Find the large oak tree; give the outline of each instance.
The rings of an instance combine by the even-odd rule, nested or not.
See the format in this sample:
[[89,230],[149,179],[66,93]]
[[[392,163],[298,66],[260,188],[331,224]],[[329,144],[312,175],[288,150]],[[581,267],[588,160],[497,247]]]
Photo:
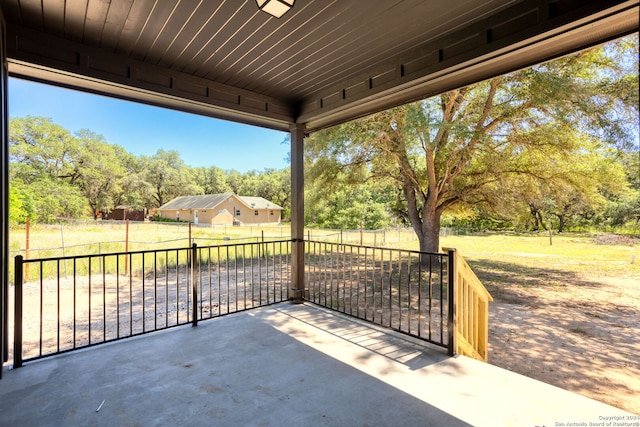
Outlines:
[[[504,192],[520,179],[572,184],[566,174],[547,174],[543,169],[545,157],[563,158],[568,162],[586,147],[579,141],[584,137],[621,148],[633,141],[632,123],[637,123],[638,72],[632,61],[625,60],[630,50],[637,56],[637,36],[488,80],[478,84],[457,89],[429,99],[389,110],[317,133],[308,139],[306,155],[311,167],[310,175],[328,184],[337,176],[393,182],[399,190],[397,204],[416,233],[422,251],[435,252],[439,250],[440,221],[444,212],[460,207],[477,205],[496,206],[508,199]],[[590,170],[577,170],[586,177]]]

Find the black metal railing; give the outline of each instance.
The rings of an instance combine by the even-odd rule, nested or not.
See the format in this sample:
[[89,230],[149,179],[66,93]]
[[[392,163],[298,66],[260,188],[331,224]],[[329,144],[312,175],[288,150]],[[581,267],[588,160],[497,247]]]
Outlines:
[[[291,259],[292,240],[176,248],[144,251],[26,260],[21,256],[15,257],[14,340],[13,352],[14,368],[26,361],[186,324],[197,325],[198,321],[286,301],[292,284]],[[442,254],[305,240],[305,300],[421,339],[449,349],[452,354],[454,334],[453,253]]]
[[453,330],[450,326],[452,319],[450,276],[451,257],[447,254],[442,254],[314,241],[305,241],[306,299],[311,302],[427,341],[443,347],[449,347],[450,336]]
[[197,252],[198,265],[194,271],[194,281],[198,286],[197,292],[198,298],[196,310],[198,319],[207,319],[223,315],[286,301],[291,281],[291,242],[287,240],[256,243],[233,244],[218,246],[198,247]]
[[180,248],[94,255],[25,260],[20,255],[15,257],[14,284],[14,335],[13,358],[15,367],[20,367],[26,361],[186,324],[196,325],[198,321],[275,303],[286,301],[290,280],[290,241],[271,241],[266,242]]

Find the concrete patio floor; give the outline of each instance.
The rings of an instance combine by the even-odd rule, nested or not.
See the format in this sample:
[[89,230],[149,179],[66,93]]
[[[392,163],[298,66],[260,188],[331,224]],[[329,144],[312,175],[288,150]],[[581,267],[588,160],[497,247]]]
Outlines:
[[0,384],[0,426],[209,426],[459,426],[558,426],[570,423],[604,423],[633,415],[607,405],[463,356],[448,358],[444,350],[311,305],[293,305],[286,303],[232,315],[200,323],[197,328],[183,327],[62,355],[29,364],[23,368],[5,372]]

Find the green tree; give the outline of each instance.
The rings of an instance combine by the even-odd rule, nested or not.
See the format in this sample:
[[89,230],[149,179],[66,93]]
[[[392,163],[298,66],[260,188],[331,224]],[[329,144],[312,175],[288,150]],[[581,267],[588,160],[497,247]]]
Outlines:
[[57,221],[61,218],[78,218],[84,215],[87,207],[86,200],[82,195],[79,188],[63,180],[48,178],[47,177],[28,184],[18,185],[12,184],[22,196],[23,200],[26,205],[25,210],[33,221],[43,223],[52,223]]
[[25,203],[25,195],[20,191],[16,185],[12,185],[10,188],[9,199],[9,225],[15,225],[25,223],[26,219],[31,216],[30,215],[28,203]]
[[227,172],[227,177],[228,188],[234,193],[243,196],[253,196],[262,197],[284,208],[283,214],[283,218],[288,218],[290,215],[290,197],[291,193],[290,168],[280,169],[268,169],[261,172],[254,170],[243,173],[233,170]]
[[142,209],[148,207],[147,203],[151,198],[150,187],[144,180],[143,160],[126,151],[121,146],[114,146],[115,155],[119,158],[118,162],[121,166],[123,170],[123,176],[119,179],[119,184],[115,189],[115,193],[113,197],[114,206],[127,206],[134,209]]
[[68,218],[76,218],[84,214],[86,207],[86,202],[79,189],[73,182],[76,164],[80,151],[79,141],[65,129],[46,118],[27,116],[29,117],[11,119],[9,140],[10,156],[10,171],[11,185],[15,194],[19,194],[23,204],[24,213],[37,222],[52,222],[61,217]]
[[107,143],[102,136],[87,130],[80,130],[77,135],[79,146],[78,154],[74,162],[74,170],[71,177],[71,183],[76,185],[80,190],[90,206],[94,220],[98,217],[99,211],[108,211],[113,208],[116,195],[120,192],[120,181],[124,176],[124,169],[117,154],[114,146]]
[[79,149],[78,142],[69,131],[54,123],[48,118],[29,116],[25,118],[10,118],[10,131],[9,142],[11,166],[10,172],[12,179],[20,179],[26,184],[45,178],[68,178],[73,175],[74,161],[78,155]]
[[204,194],[220,194],[230,192],[231,188],[227,181],[226,173],[221,169],[214,166],[208,167],[198,167],[193,170],[194,174],[193,174],[196,184],[200,186]]
[[179,152],[174,150],[168,151],[160,149],[151,157],[141,156],[141,163],[144,174],[144,179],[148,186],[148,193],[152,197],[148,203],[147,207],[159,207],[176,197],[186,195],[201,194],[202,189],[193,182],[191,169],[182,162]]
[[542,151],[563,153],[568,163],[574,153],[566,141],[574,141],[581,133],[608,143],[625,147],[631,140],[629,120],[636,120],[638,105],[627,99],[629,87],[637,89],[637,69],[617,60],[618,55],[629,51],[635,45],[622,40],[610,45],[603,46],[456,90],[416,103],[392,109],[314,134],[308,141],[306,155],[313,164],[314,173],[327,181],[341,172],[358,182],[368,175],[380,182],[392,183],[400,189],[397,206],[403,206],[409,222],[416,233],[422,251],[435,252],[439,250],[440,221],[443,213],[460,206],[497,206],[504,200],[503,184],[518,176],[528,176],[544,182],[545,176],[536,176],[535,159]]
[[308,223],[318,227],[334,229],[357,229],[364,228],[370,230],[385,228],[391,225],[391,217],[385,204],[376,199],[376,195],[365,184],[357,186],[343,187],[327,197],[319,197],[309,204],[309,210]]

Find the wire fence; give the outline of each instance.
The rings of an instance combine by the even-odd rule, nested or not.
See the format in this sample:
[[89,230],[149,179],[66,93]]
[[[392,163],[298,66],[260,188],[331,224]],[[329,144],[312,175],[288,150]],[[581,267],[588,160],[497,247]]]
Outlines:
[[[211,244],[237,242],[255,242],[291,238],[289,224],[277,225],[259,225],[225,226],[197,225],[186,223],[139,222],[114,221],[77,221],[57,224],[40,224],[32,225],[30,231],[24,227],[13,227],[10,232],[10,256],[23,255],[26,259],[84,254],[100,254],[123,250],[125,245],[129,245],[129,250],[157,249],[166,244]],[[304,231],[308,239],[319,239],[341,243],[358,243],[380,245],[405,241],[416,241],[415,233],[411,229],[403,228],[386,230],[360,230],[308,229]]]
[[[291,239],[289,224],[268,224],[233,226],[229,225],[220,225],[194,224],[183,222],[152,222],[93,220],[63,221],[57,224],[28,224],[10,229],[10,258],[21,255],[25,260],[88,255],[98,255],[119,252],[157,250],[180,246],[189,246],[195,243],[201,246],[240,243],[253,243],[286,239]],[[333,243],[365,245],[379,247],[414,248],[418,242],[415,232],[410,228],[397,227],[392,229],[372,230],[305,229],[305,240],[319,240]],[[464,230],[443,228],[440,235],[465,234]],[[29,279],[29,272],[27,267],[25,279]],[[14,267],[10,264],[10,270]]]

